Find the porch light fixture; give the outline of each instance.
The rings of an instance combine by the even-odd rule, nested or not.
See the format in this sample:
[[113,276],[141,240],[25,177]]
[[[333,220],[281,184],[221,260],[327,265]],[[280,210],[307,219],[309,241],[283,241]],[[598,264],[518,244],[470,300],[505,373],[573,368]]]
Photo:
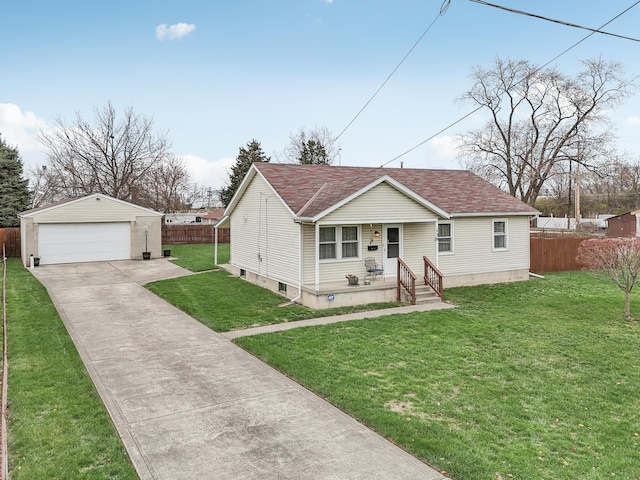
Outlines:
[[375,231],[373,235],[377,238],[381,236],[380,235],[379,231]]

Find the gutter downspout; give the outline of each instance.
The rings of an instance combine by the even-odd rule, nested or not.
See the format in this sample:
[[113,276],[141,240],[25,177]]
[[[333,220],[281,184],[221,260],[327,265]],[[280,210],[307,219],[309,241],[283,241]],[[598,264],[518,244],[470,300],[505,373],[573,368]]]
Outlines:
[[291,299],[291,302],[297,302],[302,296],[303,274],[303,225],[300,221],[299,226],[299,233],[298,231],[299,239],[299,253],[298,257],[299,261],[298,270],[298,275],[299,277],[298,282],[299,294],[295,298]]
[[314,223],[315,237],[315,245],[316,245],[314,258],[315,270],[315,283],[314,288],[316,291],[319,290],[319,283],[320,279],[319,268],[319,228],[320,228],[318,223]]
[[216,224],[214,227],[214,267],[218,265],[218,228]]

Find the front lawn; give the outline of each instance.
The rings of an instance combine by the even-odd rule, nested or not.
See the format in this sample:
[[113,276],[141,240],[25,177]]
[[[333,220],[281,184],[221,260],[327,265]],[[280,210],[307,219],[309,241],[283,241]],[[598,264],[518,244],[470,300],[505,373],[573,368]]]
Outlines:
[[17,259],[8,259],[7,299],[8,329],[8,363],[9,367],[8,394],[9,405],[8,426],[10,476],[13,480],[26,479],[88,479],[134,479],[138,478],[107,412],[101,401],[69,335],[45,289]]
[[[214,269],[214,244],[190,244],[188,245],[164,245],[162,249],[167,249],[171,250],[171,256],[175,258],[172,262],[182,267],[195,272],[200,272]],[[223,264],[228,263],[229,259],[230,245],[227,243],[218,244],[218,263]]]
[[[457,480],[500,479],[640,479],[640,324],[623,320],[623,294],[609,282],[581,272],[550,275],[522,283],[446,290],[445,298],[460,306],[456,309],[385,317],[241,338],[236,342],[420,458]],[[634,294],[631,312],[640,313],[640,298]]]
[[145,285],[149,290],[176,306],[214,330],[220,332],[268,324],[280,323],[325,316],[392,307],[399,305],[394,303],[370,304],[364,306],[335,308],[316,311],[300,305],[278,306],[287,302],[286,298],[234,276],[225,271],[219,270],[155,282]]

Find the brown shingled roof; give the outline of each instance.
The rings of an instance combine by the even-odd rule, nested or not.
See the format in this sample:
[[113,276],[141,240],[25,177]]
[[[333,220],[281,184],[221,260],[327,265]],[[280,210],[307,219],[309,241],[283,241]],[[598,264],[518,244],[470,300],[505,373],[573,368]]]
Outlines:
[[308,165],[258,162],[253,164],[297,216],[314,217],[387,175],[425,200],[452,215],[461,214],[491,214],[504,213],[533,215],[539,213],[533,208],[496,187],[473,173],[463,170],[440,170]]
[[201,217],[204,219],[209,219],[216,220],[222,218],[224,213],[225,208],[217,208],[212,210],[206,214]]

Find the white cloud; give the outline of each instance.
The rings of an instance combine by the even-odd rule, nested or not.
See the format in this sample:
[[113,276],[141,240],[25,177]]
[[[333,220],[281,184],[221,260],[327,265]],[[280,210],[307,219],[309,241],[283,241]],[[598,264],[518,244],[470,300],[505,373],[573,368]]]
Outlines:
[[638,116],[631,116],[627,118],[627,122],[632,125],[640,125],[640,117]]
[[455,143],[455,137],[451,136],[440,136],[432,139],[428,144],[428,148],[435,156],[437,160],[444,160],[450,162],[455,161],[457,156],[457,149]]
[[5,141],[12,146],[17,146],[26,168],[45,163],[45,150],[38,140],[37,136],[41,129],[48,128],[46,121],[37,117],[35,113],[31,112],[23,112],[19,106],[11,103],[0,103],[0,133]]
[[165,24],[158,25],[155,30],[156,37],[159,41],[180,39],[181,38],[196,30],[196,24],[178,23],[168,26]]
[[192,175],[192,179],[195,183],[216,189],[224,187],[228,177],[228,172],[235,162],[236,158],[224,158],[214,161],[209,161],[193,155],[182,155],[181,157]]

